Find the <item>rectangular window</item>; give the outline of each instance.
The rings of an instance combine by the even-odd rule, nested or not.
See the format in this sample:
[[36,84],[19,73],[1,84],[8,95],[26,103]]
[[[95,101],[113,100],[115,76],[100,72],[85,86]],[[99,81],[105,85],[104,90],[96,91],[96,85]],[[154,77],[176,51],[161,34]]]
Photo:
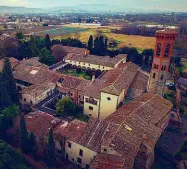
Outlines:
[[82,159],[78,157],[77,160],[77,162],[81,164],[82,163]]
[[89,106],[89,110],[93,111],[93,107],[91,106]]
[[73,96],[73,93],[70,93],[70,96]]
[[89,169],[89,165],[87,163],[86,165],[86,169]]
[[82,158],[83,154],[83,150],[80,149],[79,153],[79,157],[80,155]]
[[71,143],[68,142],[68,147],[71,148]]

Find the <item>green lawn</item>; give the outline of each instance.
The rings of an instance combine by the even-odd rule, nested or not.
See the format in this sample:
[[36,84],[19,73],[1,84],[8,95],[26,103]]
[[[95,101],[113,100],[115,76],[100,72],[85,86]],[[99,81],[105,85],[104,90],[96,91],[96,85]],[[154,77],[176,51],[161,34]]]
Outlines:
[[77,73],[75,69],[70,69],[63,71],[63,74],[71,75],[77,77],[79,77],[83,79],[91,80],[91,77],[88,75],[87,75],[85,71],[81,71],[80,73]]
[[85,32],[89,30],[86,28],[78,28],[66,27],[62,27],[64,28],[59,28],[55,29],[47,30],[40,32],[42,34],[57,35],[62,35],[76,33],[81,32]]

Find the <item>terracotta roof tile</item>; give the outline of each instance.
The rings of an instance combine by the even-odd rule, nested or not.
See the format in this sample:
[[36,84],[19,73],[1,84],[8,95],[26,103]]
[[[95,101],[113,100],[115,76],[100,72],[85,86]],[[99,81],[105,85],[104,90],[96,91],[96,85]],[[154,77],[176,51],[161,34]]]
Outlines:
[[120,156],[111,155],[107,154],[98,154],[94,160],[91,166],[90,165],[90,169],[124,169],[125,163],[125,158]]
[[122,61],[122,59],[126,58],[126,55],[117,55],[116,57],[112,58],[108,56],[103,56],[91,55],[87,55],[77,54],[71,53],[66,56],[66,60],[69,60],[74,61],[87,63],[94,64],[102,66],[113,67],[121,61]]

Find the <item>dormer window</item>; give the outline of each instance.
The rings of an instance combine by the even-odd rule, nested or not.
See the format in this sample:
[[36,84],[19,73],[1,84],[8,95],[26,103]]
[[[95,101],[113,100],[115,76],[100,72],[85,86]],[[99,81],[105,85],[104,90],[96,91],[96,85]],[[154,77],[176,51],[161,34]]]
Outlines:
[[61,78],[57,81],[60,83],[62,83],[64,80],[65,79]]

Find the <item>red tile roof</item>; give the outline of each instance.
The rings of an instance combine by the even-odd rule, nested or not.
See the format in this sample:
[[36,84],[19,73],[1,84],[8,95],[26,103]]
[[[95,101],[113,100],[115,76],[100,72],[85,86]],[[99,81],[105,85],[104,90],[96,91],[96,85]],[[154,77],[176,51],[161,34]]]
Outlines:
[[52,128],[57,125],[61,121],[57,118],[53,117],[53,116],[46,113],[40,112],[41,113],[36,112],[34,113],[30,113],[26,115],[25,116],[26,126],[27,124],[27,129],[31,132],[32,132],[39,138],[44,138],[48,133],[50,128]]
[[51,49],[52,51],[57,50],[60,48],[62,50],[63,50],[68,53],[80,54],[84,55],[86,51],[87,53],[88,50],[84,48],[71,47],[69,46],[64,46],[60,44],[56,44],[58,45],[53,45]]
[[90,167],[90,169],[124,169],[125,165],[125,158],[121,156],[118,156],[106,154],[98,154],[95,158]]
[[117,56],[112,58],[108,56],[104,56],[90,55],[86,55],[71,53],[66,56],[66,60],[76,61],[78,62],[82,62],[86,63],[99,65],[101,66],[112,67],[114,68],[116,64],[117,64],[125,58],[128,56],[124,54],[125,55],[117,55]]

